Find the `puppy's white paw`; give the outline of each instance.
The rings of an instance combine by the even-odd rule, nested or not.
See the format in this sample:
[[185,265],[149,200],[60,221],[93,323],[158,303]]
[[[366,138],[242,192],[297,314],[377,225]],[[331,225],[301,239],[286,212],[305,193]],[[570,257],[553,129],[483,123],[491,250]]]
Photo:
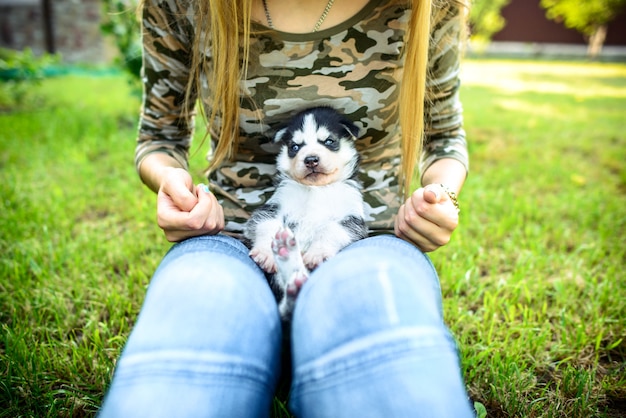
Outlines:
[[311,271],[313,270],[328,259],[336,255],[337,251],[334,251],[322,248],[312,248],[303,255],[303,261],[306,267]]
[[273,239],[271,247],[275,257],[285,261],[282,265],[287,265],[288,261],[293,261],[297,262],[297,258],[300,254],[299,248],[297,242],[293,233],[289,227],[283,226],[278,230]]
[[308,278],[308,273],[295,272],[287,284],[284,295],[279,304],[279,311],[281,316],[284,321],[289,321],[293,312],[296,300],[302,286]]
[[274,260],[274,256],[273,252],[269,251],[264,251],[257,247],[253,247],[249,253],[250,257],[258,264],[261,269],[268,273],[276,273],[276,265]]
[[281,316],[286,320],[291,314],[298,294],[302,286],[308,278],[308,271],[305,266],[296,240],[292,231],[288,227],[284,226],[278,230],[272,242],[272,251],[274,252],[276,267],[276,279],[280,283],[283,290],[283,297],[279,304]]

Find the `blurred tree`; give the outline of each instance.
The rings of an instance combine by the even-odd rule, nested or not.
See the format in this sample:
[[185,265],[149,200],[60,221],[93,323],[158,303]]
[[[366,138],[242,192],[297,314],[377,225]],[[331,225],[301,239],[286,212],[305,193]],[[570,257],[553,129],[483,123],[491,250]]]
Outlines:
[[142,63],[141,40],[140,23],[136,12],[138,0],[102,0],[103,6],[103,19],[101,25],[101,29],[104,34],[112,36],[121,56],[117,59],[119,65],[135,78],[139,80]]
[[510,0],[472,0],[469,19],[470,20],[471,36],[472,43],[479,49],[485,48],[491,40],[492,36],[501,30],[505,26],[506,22],[500,13],[503,7],[510,3]]
[[541,0],[541,5],[546,11],[546,16],[550,19],[559,22],[563,22],[566,27],[576,30],[586,36],[588,40],[588,55],[592,58],[597,57],[601,51],[606,37],[607,29],[607,25],[623,10],[626,5],[626,0]]

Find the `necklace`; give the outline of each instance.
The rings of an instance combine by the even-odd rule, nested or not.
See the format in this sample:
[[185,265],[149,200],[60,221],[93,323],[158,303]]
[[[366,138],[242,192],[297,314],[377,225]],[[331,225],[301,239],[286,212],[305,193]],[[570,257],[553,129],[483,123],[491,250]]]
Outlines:
[[[332,7],[335,0],[329,0],[323,12],[314,27],[313,32],[317,32],[323,23]],[[274,29],[273,23],[271,17],[267,4],[267,0],[262,0],[263,5],[266,18],[268,25],[272,29]]]

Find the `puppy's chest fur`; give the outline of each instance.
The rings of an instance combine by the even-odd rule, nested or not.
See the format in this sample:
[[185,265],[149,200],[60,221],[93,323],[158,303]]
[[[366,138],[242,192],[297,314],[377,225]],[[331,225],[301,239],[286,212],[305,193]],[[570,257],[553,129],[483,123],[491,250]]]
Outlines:
[[[323,186],[311,186],[303,185],[291,179],[284,179],[279,184],[273,196],[268,203],[277,207],[276,219],[282,221],[292,229],[298,240],[301,251],[306,252],[313,242],[350,241],[354,240],[352,231],[349,229],[354,220],[363,218],[363,206],[361,193],[359,185],[353,180],[344,181]],[[332,223],[338,226],[334,231],[334,236],[327,235]],[[337,237],[337,232],[345,237]]]

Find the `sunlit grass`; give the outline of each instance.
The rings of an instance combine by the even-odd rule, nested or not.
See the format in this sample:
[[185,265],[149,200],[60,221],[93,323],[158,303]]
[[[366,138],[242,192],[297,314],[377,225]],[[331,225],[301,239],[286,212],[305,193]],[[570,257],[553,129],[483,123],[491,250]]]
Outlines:
[[597,97],[609,97],[622,98],[626,96],[626,86],[619,80],[624,78],[624,65],[608,63],[593,66],[586,62],[568,63],[565,67],[562,62],[554,61],[543,62],[514,60],[508,61],[497,60],[491,61],[468,60],[463,67],[463,78],[466,85],[487,87],[510,93],[533,92],[567,94],[574,98]]
[[450,246],[432,256],[442,273],[447,318],[462,347],[464,368],[472,396],[486,405],[490,416],[621,416],[626,396],[626,331],[626,233],[626,136],[623,130],[626,112],[626,66],[612,64],[469,61],[465,65],[463,97],[473,167],[462,195],[462,225]]

